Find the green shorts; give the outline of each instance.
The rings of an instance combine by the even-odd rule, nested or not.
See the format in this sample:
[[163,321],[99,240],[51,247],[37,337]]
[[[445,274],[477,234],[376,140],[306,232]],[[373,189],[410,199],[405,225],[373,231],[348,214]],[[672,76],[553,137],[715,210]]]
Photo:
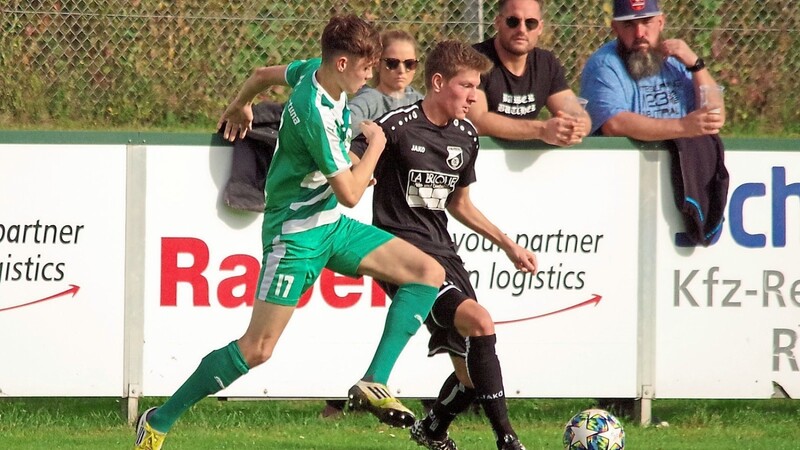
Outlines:
[[280,305],[295,306],[304,292],[316,281],[324,267],[335,272],[352,277],[359,277],[357,270],[362,260],[375,249],[392,239],[393,235],[376,227],[362,223],[342,215],[336,222],[297,233],[264,236],[265,244],[261,270],[256,295],[257,299]]

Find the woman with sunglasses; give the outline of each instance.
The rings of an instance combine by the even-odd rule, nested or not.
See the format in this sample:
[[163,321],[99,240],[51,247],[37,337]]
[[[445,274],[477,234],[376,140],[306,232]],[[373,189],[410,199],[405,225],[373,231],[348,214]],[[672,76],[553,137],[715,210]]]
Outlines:
[[408,32],[401,30],[388,30],[381,35],[381,41],[383,49],[375,78],[376,82],[374,87],[365,86],[357,92],[348,105],[351,111],[351,126],[354,136],[360,132],[360,125],[363,120],[373,120],[392,110],[412,104],[424,97],[410,85],[415,76],[418,63],[415,39]]

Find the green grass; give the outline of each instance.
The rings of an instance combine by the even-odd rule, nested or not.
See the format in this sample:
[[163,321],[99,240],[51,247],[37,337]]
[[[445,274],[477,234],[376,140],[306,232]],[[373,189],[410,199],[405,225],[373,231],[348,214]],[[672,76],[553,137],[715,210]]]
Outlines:
[[[164,450],[245,449],[349,450],[418,449],[408,438],[407,431],[384,426],[367,414],[361,413],[322,418],[323,401],[221,401],[206,399],[194,407],[176,424],[165,443]],[[628,450],[733,449],[774,450],[798,448],[800,440],[800,404],[795,400],[655,400],[653,415],[670,425],[666,427],[640,427],[630,418],[624,418]],[[128,449],[132,447],[133,429],[124,423],[120,415],[120,400],[104,398],[38,398],[16,399],[0,398],[0,449]],[[592,399],[541,400],[510,400],[509,405],[512,421],[528,449],[559,449],[564,423],[576,412],[594,406]],[[495,449],[488,422],[482,414],[471,412],[459,418],[451,429],[451,435],[462,450]],[[146,398],[140,404],[141,409],[158,404],[164,399]],[[419,401],[408,401],[408,405],[417,412],[423,410]]]

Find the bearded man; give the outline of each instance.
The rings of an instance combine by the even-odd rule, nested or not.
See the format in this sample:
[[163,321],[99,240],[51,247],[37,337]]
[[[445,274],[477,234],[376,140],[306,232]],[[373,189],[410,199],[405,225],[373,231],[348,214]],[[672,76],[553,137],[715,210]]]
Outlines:
[[703,60],[682,39],[664,39],[662,35],[666,20],[657,0],[615,0],[611,27],[617,39],[602,46],[588,59],[581,76],[581,95],[588,99],[587,109],[593,122],[592,135],[622,136],[644,141],[654,141],[717,134],[725,122],[724,105],[721,98],[702,107],[701,90],[717,90],[717,85]]

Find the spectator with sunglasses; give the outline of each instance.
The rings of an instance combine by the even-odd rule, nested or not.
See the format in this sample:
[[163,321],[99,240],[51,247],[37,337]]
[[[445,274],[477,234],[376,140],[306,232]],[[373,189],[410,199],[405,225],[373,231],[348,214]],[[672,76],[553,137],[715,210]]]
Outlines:
[[[482,76],[478,101],[472,107],[468,116],[481,134],[512,140],[538,139],[552,145],[565,146],[579,144],[591,128],[591,121],[587,113],[578,105],[577,98],[566,82],[564,68],[552,52],[535,47],[543,30],[542,9],[542,0],[499,0],[498,13],[494,21],[496,35],[473,46],[494,63],[494,68]],[[536,120],[545,105],[552,116],[547,120]]]
[[415,75],[418,65],[416,40],[407,32],[402,30],[390,30],[382,33],[381,38],[383,49],[375,78],[375,87],[365,86],[356,93],[349,103],[351,111],[351,126],[354,136],[360,132],[361,122],[365,120],[373,120],[394,109],[410,105],[422,99],[423,95],[410,85]]

